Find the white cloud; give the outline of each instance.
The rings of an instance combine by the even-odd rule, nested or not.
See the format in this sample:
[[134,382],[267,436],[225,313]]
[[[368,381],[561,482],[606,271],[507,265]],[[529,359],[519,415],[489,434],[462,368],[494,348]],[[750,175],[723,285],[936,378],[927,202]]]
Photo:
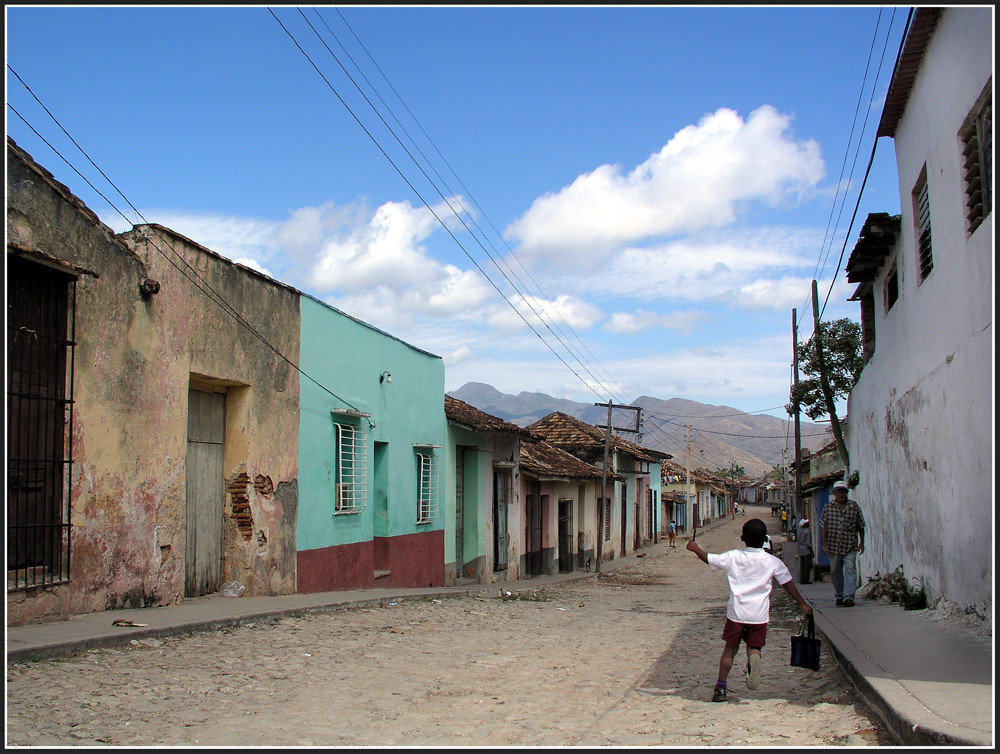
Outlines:
[[145,216],[152,222],[162,225],[226,258],[262,271],[266,269],[264,265],[270,263],[275,251],[273,236],[279,227],[277,223],[251,218],[232,216],[154,211],[147,212]]
[[543,332],[550,328],[563,330],[567,327],[577,330],[587,330],[602,320],[604,315],[600,308],[578,297],[569,295],[559,295],[555,300],[548,300],[526,294],[525,296],[510,296],[508,300],[509,306],[495,307],[487,317],[488,323],[497,330],[506,334],[517,332],[530,324],[536,331]]
[[789,204],[807,194],[823,177],[824,167],[816,141],[797,142],[787,135],[791,118],[766,105],[752,111],[745,122],[734,110],[722,108],[678,132],[661,150],[626,174],[618,165],[601,165],[556,193],[549,193],[535,200],[527,212],[507,228],[507,236],[519,240],[521,258],[575,263],[580,266],[597,265],[616,249],[636,241],[730,224],[736,219],[740,203],[756,199],[774,207]]
[[309,272],[299,284],[319,295],[327,295],[330,303],[359,318],[381,327],[405,327],[414,315],[423,315],[444,318],[461,317],[482,307],[492,295],[492,289],[478,272],[439,262],[430,256],[423,243],[442,227],[438,219],[448,222],[456,219],[446,202],[430,209],[412,206],[409,202],[387,202],[371,212],[360,207],[339,207],[332,204],[297,210],[274,236],[292,253],[306,260]]
[[477,354],[475,350],[468,345],[464,345],[442,356],[447,367],[455,366],[471,361],[476,358]]
[[[755,229],[737,228],[694,235],[684,239],[652,246],[625,248],[599,269],[562,269],[546,268],[536,273],[544,286],[557,285],[582,297],[600,299],[626,298],[637,302],[671,302],[675,304],[724,304],[755,309],[760,307],[783,308],[788,304],[788,296],[808,296],[810,276],[814,271],[821,237],[816,231],[776,227]],[[751,293],[769,282],[772,289],[783,294],[772,298],[754,297]],[[636,322],[619,317],[610,326],[634,330]]]
[[657,328],[673,330],[683,335],[688,336],[692,334],[698,324],[708,318],[708,314],[703,311],[677,311],[667,314],[661,314],[639,309],[635,313],[619,312],[613,313],[610,319],[604,326],[605,331],[615,334],[638,334],[650,329]]
[[257,260],[250,258],[237,258],[232,260],[234,263],[242,265],[268,276],[268,277],[275,278],[274,274],[267,268],[261,265]]

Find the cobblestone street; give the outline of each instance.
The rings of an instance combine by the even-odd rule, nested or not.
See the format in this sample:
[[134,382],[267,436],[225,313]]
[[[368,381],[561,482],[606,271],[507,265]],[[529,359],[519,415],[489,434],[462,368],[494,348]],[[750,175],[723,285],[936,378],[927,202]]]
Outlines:
[[[384,607],[302,615],[212,632],[136,641],[129,650],[95,649],[71,658],[7,666],[7,745],[246,746],[535,745],[539,746],[890,745],[872,716],[856,705],[852,689],[825,649],[818,673],[788,666],[790,638],[801,612],[780,588],[775,588],[761,684],[754,692],[744,686],[739,659],[730,677],[730,700],[723,704],[709,702],[722,647],[721,632],[728,592],[724,573],[714,572],[679,545],[620,571],[532,591],[529,580],[518,593],[486,592],[481,596],[407,601]],[[714,553],[738,546],[743,517],[698,534],[698,543]]]

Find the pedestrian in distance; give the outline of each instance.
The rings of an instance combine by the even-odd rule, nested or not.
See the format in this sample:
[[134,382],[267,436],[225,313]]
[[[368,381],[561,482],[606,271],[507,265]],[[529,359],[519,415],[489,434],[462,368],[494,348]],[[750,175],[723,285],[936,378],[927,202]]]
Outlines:
[[804,518],[800,520],[796,537],[798,550],[799,566],[799,584],[811,584],[811,573],[814,554],[813,546],[812,533],[809,520]]
[[686,547],[714,570],[725,570],[730,589],[722,637],[725,644],[719,664],[718,678],[713,691],[712,702],[725,702],[727,698],[727,679],[742,641],[746,643],[747,660],[746,671],[746,685],[751,691],[758,687],[761,676],[761,653],[765,643],[769,620],[770,596],[773,586],[772,579],[777,581],[799,605],[806,615],[812,615],[813,609],[803,598],[796,587],[792,576],[782,560],[761,549],[767,535],[766,525],[761,519],[753,518],[744,523],[740,539],[747,547],[718,554],[705,552],[695,541],[689,541]]
[[831,579],[833,583],[837,606],[851,607],[855,605],[854,599],[857,586],[857,555],[864,552],[865,542],[865,521],[861,509],[856,502],[848,498],[848,484],[844,481],[836,481],[833,486],[833,500],[825,505],[819,520],[822,552],[828,555],[830,562]]
[[781,524],[781,533],[787,533],[788,517],[788,513],[787,509],[783,506],[781,510],[780,516]]
[[676,538],[677,530],[676,523],[674,520],[670,520],[668,527],[668,538],[670,547],[676,547]]

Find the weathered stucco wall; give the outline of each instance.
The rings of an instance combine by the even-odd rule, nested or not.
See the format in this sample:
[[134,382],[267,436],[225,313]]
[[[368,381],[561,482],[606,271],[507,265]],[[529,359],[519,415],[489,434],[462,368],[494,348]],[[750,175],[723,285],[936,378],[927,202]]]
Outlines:
[[[459,578],[473,578],[479,583],[491,583],[495,580],[494,567],[494,500],[493,483],[494,463],[513,464],[512,473],[517,471],[519,441],[511,436],[474,431],[449,423],[444,457],[445,545],[446,583],[451,585]],[[462,563],[456,562],[457,542],[456,481],[457,445],[465,448],[463,539]],[[507,518],[515,511],[512,507]]]
[[[163,437],[133,437],[132,446],[145,450],[152,458],[182,458],[186,448],[187,388],[225,392],[225,480],[226,484],[222,581],[235,580],[245,586],[247,595],[292,593],[295,589],[295,525],[297,514],[297,459],[299,374],[292,364],[298,364],[299,293],[238,265],[160,226],[140,226],[122,237],[145,263],[151,277],[160,282],[160,292],[149,298],[129,329],[130,339],[143,354],[144,379],[129,386],[143,394],[136,399],[154,418],[160,404],[174,407],[157,419],[165,429]],[[201,287],[209,286],[248,326],[218,305],[188,277],[193,274]]]
[[[187,397],[193,374],[201,386],[227,392],[226,475],[231,487],[242,488],[254,522],[249,541],[231,516],[232,493],[226,495],[227,517],[223,575],[246,584],[248,593],[270,594],[294,591],[298,374],[191,284],[164,255],[182,258],[294,363],[298,357],[298,294],[157,227],[136,230],[117,238],[42,169],[8,148],[8,240],[22,249],[32,249],[98,273],[81,277],[76,288],[76,330],[71,501],[71,583],[8,594],[8,623],[28,622],[111,608],[167,604],[184,599],[186,443]],[[146,278],[158,280],[161,289],[154,295],[142,295],[139,282]]]
[[[863,506],[868,524],[867,548],[861,559],[864,575],[891,571],[901,564],[908,578],[923,578],[930,600],[942,599],[985,617],[992,614],[993,508],[992,500],[993,334],[993,212],[971,236],[966,233],[959,130],[992,73],[992,26],[990,9],[946,8],[926,49],[917,79],[895,137],[902,219],[898,245],[873,285],[883,291],[886,271],[895,263],[899,272],[899,299],[887,313],[879,296],[875,318],[875,349],[849,399],[847,440],[853,470],[858,470],[860,484],[851,494]],[[911,192],[925,167],[930,201],[934,268],[923,281],[919,278]]]

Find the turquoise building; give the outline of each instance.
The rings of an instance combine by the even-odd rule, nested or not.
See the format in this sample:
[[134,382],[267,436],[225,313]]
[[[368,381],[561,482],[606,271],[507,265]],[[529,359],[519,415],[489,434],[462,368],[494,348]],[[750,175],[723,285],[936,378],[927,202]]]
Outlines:
[[444,366],[441,358],[410,345],[305,294],[301,297],[300,392],[297,540],[297,592],[304,593],[377,587],[413,587],[442,586],[445,582],[444,513],[442,490],[442,466],[447,427],[442,399],[444,392]]

